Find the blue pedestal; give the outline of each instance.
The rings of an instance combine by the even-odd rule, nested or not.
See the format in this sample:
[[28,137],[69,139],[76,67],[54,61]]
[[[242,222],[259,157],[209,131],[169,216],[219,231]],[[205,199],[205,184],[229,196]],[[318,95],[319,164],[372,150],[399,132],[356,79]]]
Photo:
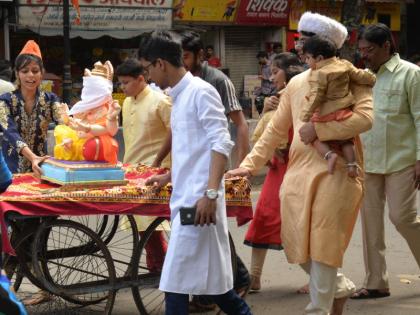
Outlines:
[[41,168],[43,172],[41,179],[61,185],[95,186],[110,185],[123,185],[128,182],[124,179],[124,172],[120,166],[116,166],[108,163],[85,161],[73,161],[57,160],[53,158],[49,158],[42,164]]

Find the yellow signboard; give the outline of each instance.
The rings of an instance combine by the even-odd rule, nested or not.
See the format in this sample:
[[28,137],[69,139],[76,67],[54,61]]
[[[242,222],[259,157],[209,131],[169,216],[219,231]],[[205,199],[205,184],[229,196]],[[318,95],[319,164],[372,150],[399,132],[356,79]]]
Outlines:
[[197,22],[234,22],[238,4],[238,0],[174,0],[174,8],[173,13],[174,21]]
[[400,15],[401,17],[400,7],[400,3],[373,3],[368,5],[373,9],[376,14],[374,15],[373,19],[369,20],[365,18],[362,23],[366,25],[368,24],[372,24],[380,22],[387,24],[389,24],[391,31],[400,31],[401,22]]
[[[309,11],[328,16],[338,21],[341,19],[341,12],[342,2],[336,1],[332,3],[329,1],[301,0],[291,1],[291,4],[289,16],[289,30],[297,30],[299,19],[304,12]],[[368,20],[365,18],[361,23],[365,25],[379,22],[384,22],[389,25],[392,31],[400,31],[400,3],[369,3],[368,6],[375,11],[373,19]]]
[[342,3],[335,1],[332,4],[331,1],[298,0],[299,1],[292,1],[289,16],[289,28],[292,30],[297,30],[299,20],[301,16],[304,12],[309,11],[314,13],[318,13],[332,18],[336,20],[340,21],[341,9]]

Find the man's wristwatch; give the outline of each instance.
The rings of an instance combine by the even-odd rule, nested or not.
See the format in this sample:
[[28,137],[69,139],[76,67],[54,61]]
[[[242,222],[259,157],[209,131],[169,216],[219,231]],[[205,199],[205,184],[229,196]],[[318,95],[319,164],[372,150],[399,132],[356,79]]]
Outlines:
[[206,190],[204,194],[208,199],[212,200],[216,200],[218,197],[218,190],[214,189],[209,189],[207,190]]

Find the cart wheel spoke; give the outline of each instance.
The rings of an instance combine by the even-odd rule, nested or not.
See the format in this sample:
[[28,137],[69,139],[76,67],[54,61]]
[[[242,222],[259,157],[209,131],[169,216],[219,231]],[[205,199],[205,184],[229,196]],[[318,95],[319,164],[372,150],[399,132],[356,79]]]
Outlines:
[[49,222],[43,222],[36,232],[32,246],[32,262],[35,274],[46,289],[55,294],[44,303],[31,308],[30,314],[40,314],[53,311],[62,315],[62,308],[66,314],[111,314],[116,292],[114,288],[116,279],[114,265],[110,254],[105,244],[97,234],[83,224],[69,220],[60,220]]

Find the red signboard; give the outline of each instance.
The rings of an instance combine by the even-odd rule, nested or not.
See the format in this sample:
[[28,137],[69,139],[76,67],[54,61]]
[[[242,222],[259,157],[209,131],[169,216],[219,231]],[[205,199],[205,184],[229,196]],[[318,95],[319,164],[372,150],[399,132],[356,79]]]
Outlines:
[[265,25],[286,26],[288,25],[289,5],[289,0],[241,0],[237,13],[236,23],[244,25]]

